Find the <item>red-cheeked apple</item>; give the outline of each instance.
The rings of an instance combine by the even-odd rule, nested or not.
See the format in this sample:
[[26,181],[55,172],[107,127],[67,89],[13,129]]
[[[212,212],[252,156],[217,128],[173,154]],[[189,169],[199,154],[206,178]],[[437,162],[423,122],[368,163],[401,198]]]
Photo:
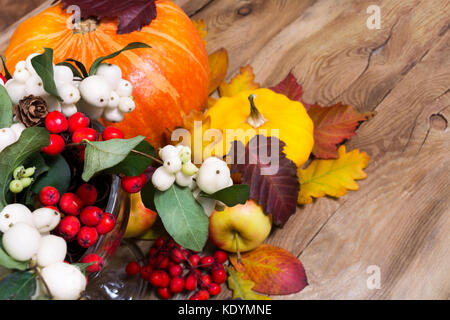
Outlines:
[[218,248],[231,252],[244,252],[253,250],[263,243],[270,233],[272,224],[272,216],[265,214],[260,206],[254,200],[250,200],[244,205],[239,205],[232,207],[227,207],[222,211],[216,211],[210,216],[209,235],[210,239]]
[[129,194],[131,203],[130,214],[128,223],[125,235],[125,238],[135,238],[140,236],[152,227],[157,217],[157,213],[145,207],[142,201],[141,193]]

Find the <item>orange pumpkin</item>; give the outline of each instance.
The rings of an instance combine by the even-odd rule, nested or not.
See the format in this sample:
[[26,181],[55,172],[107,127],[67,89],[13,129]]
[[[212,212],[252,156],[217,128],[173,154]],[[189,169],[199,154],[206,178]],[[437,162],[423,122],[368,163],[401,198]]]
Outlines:
[[71,58],[81,61],[89,68],[93,61],[100,56],[104,56],[121,49],[131,42],[142,42],[150,45],[152,49],[140,49],[124,52],[117,57],[107,61],[119,65],[122,69],[124,78],[132,82],[134,87],[133,95],[137,106],[134,112],[126,115],[124,121],[113,125],[125,131],[126,138],[144,134],[150,143],[159,146],[164,143],[168,132],[181,125],[183,116],[193,110],[201,110],[208,95],[209,75],[208,55],[203,41],[195,27],[183,11],[171,1],[157,1],[157,18],[139,31],[120,35],[116,33],[118,23],[117,19],[102,19],[99,24],[91,20],[82,21],[82,30],[73,30],[68,23],[70,15],[62,9],[62,5],[56,5],[23,22],[16,30],[5,53],[8,69],[12,72],[18,61],[26,59],[31,53],[43,51],[43,47],[53,48],[55,63]]

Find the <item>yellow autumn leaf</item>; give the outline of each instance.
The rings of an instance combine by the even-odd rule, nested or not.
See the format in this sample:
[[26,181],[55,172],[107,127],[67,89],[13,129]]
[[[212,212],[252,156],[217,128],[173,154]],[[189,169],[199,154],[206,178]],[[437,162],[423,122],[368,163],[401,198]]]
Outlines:
[[328,160],[314,160],[305,170],[301,169],[298,170],[298,175],[301,186],[298,201],[299,204],[308,204],[313,202],[312,197],[317,198],[322,197],[326,195],[338,198],[346,194],[348,190],[358,190],[359,186],[354,180],[365,179],[368,175],[362,170],[367,167],[370,158],[367,154],[356,149],[347,153],[344,145],[338,149],[338,159]]
[[228,286],[233,292],[233,299],[252,300],[272,300],[271,298],[266,296],[255,293],[252,289],[255,284],[252,280],[244,280],[243,277],[244,274],[235,270],[234,268],[226,267],[228,274]]
[[240,68],[240,73],[233,78],[230,83],[224,81],[219,87],[220,97],[232,97],[243,91],[256,89],[260,88],[260,84],[255,82],[255,75],[253,69],[250,65]]
[[213,53],[209,57],[209,62],[211,75],[210,77],[209,92],[210,94],[215,91],[224,80],[227,74],[228,68],[228,53],[226,49],[222,48]]
[[205,21],[201,19],[197,21],[193,20],[191,20],[194,25],[198,31],[206,46],[206,41],[205,39],[207,35],[206,26]]

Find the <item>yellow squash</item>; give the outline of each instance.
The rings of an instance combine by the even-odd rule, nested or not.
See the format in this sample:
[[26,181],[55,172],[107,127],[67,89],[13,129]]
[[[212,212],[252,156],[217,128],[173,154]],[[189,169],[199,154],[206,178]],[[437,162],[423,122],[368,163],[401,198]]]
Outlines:
[[277,137],[286,144],[284,151],[289,159],[293,161],[298,167],[302,167],[309,157],[314,145],[313,132],[314,128],[313,123],[303,105],[299,102],[290,100],[285,96],[268,89],[257,89],[248,91],[244,91],[232,97],[223,97],[205,113],[205,118],[210,118],[210,128],[222,130],[222,143],[218,144],[212,153],[218,156],[226,155],[231,149],[230,140],[238,140],[245,144],[254,136],[258,134]]

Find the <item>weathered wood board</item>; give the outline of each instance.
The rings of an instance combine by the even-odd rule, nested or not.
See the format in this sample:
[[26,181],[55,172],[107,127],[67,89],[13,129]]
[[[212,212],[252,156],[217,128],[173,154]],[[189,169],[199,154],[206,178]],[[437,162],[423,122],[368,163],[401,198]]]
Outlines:
[[[358,148],[368,153],[372,159],[366,171],[370,177],[360,183],[360,191],[350,193],[338,200],[323,198],[306,207],[300,207],[284,228],[275,230],[267,242],[288,249],[299,257],[306,268],[310,285],[299,294],[275,298],[289,299],[450,299],[450,151],[448,121],[450,113],[450,2],[446,0],[357,1],[340,0],[177,0],[179,4],[195,19],[204,19],[208,32],[207,40],[209,53],[225,46],[230,55],[230,77],[244,64],[252,64],[258,80],[264,87],[276,84],[292,70],[303,86],[306,101],[330,105],[340,101],[354,106],[361,111],[375,111],[377,115],[358,129],[358,135],[346,144],[348,149]],[[381,29],[368,29],[366,22],[370,15],[366,10],[371,4],[381,7]],[[368,289],[369,266],[377,266],[381,273],[380,289]],[[10,26],[0,37],[0,47],[3,52],[14,26]]]

